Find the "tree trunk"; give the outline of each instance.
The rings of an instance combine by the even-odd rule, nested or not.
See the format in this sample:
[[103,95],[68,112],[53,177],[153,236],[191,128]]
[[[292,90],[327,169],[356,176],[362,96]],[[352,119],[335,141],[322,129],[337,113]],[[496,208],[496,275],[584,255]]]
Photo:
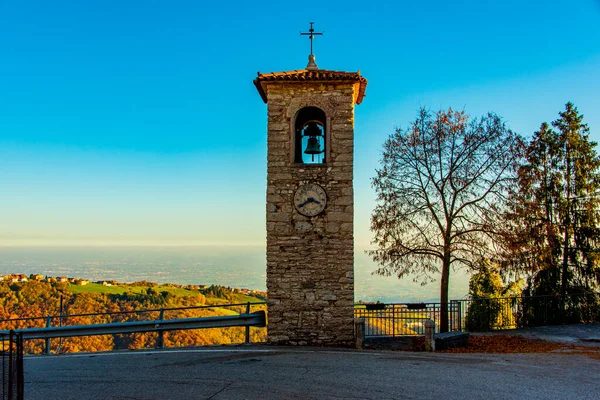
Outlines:
[[564,235],[563,257],[561,277],[561,288],[560,293],[562,297],[562,301],[564,302],[564,296],[566,295],[567,287],[567,275],[568,271],[569,251],[569,237],[568,230],[569,228],[567,224]]
[[442,261],[442,265],[440,293],[440,332],[448,332],[449,330],[448,305],[449,301],[448,293],[449,289],[450,257],[450,253],[445,251],[444,257]]
[[569,256],[569,231],[571,224],[571,194],[572,190],[571,185],[572,180],[571,173],[571,161],[569,144],[567,139],[566,147],[567,145],[566,154],[566,174],[565,178],[567,182],[566,187],[566,214],[564,226],[565,231],[564,235],[563,258],[561,280],[561,290],[562,302],[564,305],[564,301],[567,289],[567,279]]

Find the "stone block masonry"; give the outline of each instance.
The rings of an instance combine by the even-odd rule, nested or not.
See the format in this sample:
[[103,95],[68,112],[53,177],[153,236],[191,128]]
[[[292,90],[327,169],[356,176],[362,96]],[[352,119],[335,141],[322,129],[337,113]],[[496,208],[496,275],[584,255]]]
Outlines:
[[[267,226],[268,341],[277,344],[308,345],[352,345],[354,341],[354,310],[353,183],[354,105],[360,85],[355,81],[328,82],[312,81],[300,82],[272,81],[263,83],[268,101],[268,156],[266,218]],[[300,109],[307,106],[318,107],[326,114],[326,164],[295,164],[293,156],[295,117]],[[327,206],[321,214],[308,218],[296,211],[293,201],[294,195],[299,186],[308,183],[318,183],[327,192]]]

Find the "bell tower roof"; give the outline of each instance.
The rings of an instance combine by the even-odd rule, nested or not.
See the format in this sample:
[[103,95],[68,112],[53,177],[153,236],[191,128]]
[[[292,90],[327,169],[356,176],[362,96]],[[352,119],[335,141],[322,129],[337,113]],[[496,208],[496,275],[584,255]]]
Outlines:
[[355,101],[356,104],[360,104],[364,98],[367,83],[367,79],[360,75],[360,71],[356,72],[346,72],[340,71],[319,69],[315,70],[303,69],[305,70],[297,70],[281,72],[262,73],[258,72],[258,77],[254,80],[254,84],[264,102],[267,103],[268,99],[268,85],[273,82],[282,83],[322,82],[354,82],[359,85]]

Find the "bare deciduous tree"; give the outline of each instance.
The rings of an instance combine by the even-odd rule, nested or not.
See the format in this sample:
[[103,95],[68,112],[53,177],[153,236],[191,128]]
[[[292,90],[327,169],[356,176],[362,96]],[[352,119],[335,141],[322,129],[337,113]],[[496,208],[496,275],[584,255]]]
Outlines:
[[[511,131],[497,115],[490,113],[483,117],[470,120],[465,113],[451,110],[432,113],[422,107],[417,118],[406,130],[397,129],[384,144],[382,165],[372,183],[377,193],[378,203],[372,215],[371,227],[377,249],[368,252],[379,267],[375,272],[381,275],[411,276],[424,284],[441,276],[440,295],[442,310],[447,310],[450,272],[451,267],[464,266],[472,268],[475,262],[487,252],[497,231],[498,216],[503,209],[509,188],[515,181],[515,164],[522,147],[521,138]],[[448,329],[448,312],[441,312],[440,327],[442,333]]]

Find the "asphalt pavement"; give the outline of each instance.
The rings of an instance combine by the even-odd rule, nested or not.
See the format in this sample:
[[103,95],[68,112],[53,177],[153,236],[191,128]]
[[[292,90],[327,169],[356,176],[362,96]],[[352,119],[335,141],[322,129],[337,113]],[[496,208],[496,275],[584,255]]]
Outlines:
[[118,400],[179,399],[459,399],[595,399],[600,396],[600,360],[577,354],[564,353],[542,354],[455,354],[344,350],[298,347],[297,348],[264,346],[211,347],[187,350],[136,351],[52,356],[30,356],[25,358],[25,399],[109,399]]

